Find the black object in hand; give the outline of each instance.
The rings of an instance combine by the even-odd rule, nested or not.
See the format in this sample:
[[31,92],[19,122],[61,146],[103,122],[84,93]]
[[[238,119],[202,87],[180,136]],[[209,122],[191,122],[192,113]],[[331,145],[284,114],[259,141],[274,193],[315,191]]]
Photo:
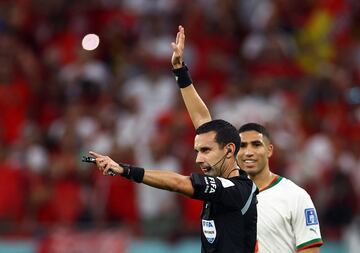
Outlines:
[[[82,158],[82,162],[92,163],[96,164],[96,158],[88,156],[83,156]],[[108,175],[112,176],[116,176],[116,174],[117,173],[113,172],[110,168],[107,173]]]
[[94,157],[84,156],[82,158],[82,162],[92,163],[96,164],[96,159]]

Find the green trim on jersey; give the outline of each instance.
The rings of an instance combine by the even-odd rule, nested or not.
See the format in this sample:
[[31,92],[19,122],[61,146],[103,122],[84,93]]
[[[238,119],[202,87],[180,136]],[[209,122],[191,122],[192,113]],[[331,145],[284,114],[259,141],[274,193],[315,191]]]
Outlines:
[[308,247],[309,246],[313,246],[317,245],[320,246],[324,243],[323,242],[321,238],[316,238],[318,239],[314,239],[299,245],[300,246],[295,247],[297,248],[297,251],[302,250]]
[[261,192],[270,188],[271,188],[279,183],[283,178],[282,176],[277,176],[279,177],[274,178],[274,180],[267,186],[259,191],[260,192]]

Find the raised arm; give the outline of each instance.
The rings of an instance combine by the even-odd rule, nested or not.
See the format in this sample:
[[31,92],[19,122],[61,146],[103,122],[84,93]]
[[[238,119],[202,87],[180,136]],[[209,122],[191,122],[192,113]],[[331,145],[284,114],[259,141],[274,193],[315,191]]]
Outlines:
[[207,107],[201,98],[198,94],[194,86],[192,85],[191,85],[187,87],[180,89],[181,91],[182,97],[193,124],[195,128],[195,129],[202,125],[203,124],[212,120],[209,111]]
[[[210,113],[207,107],[197,92],[195,88],[189,75],[188,75],[189,79],[185,79],[185,85],[179,85],[182,96],[186,107],[195,128],[197,128],[201,125],[212,120]],[[171,60],[175,75],[177,71],[180,75],[184,73],[188,74],[187,72],[187,67],[183,65],[183,55],[185,43],[185,32],[183,27],[179,25],[179,30],[176,37],[176,41],[171,44],[173,51],[172,59]],[[179,84],[179,80],[177,79],[177,80]],[[186,86],[187,87],[181,87]]]
[[132,180],[136,182],[140,182],[153,187],[161,189],[181,193],[191,198],[194,194],[194,189],[189,176],[184,176],[174,172],[169,171],[155,170],[147,170],[138,167],[122,164],[117,163],[108,156],[102,155],[92,151],[90,151],[89,154],[96,158],[96,164],[98,168],[102,171],[104,175],[109,175],[110,170],[115,175],[120,175]]

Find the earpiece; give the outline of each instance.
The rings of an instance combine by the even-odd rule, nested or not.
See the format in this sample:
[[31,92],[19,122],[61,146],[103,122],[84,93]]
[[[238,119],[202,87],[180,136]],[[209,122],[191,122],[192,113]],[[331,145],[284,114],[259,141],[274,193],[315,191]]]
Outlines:
[[227,153],[225,154],[228,154],[232,152],[231,148],[229,146],[227,149]]

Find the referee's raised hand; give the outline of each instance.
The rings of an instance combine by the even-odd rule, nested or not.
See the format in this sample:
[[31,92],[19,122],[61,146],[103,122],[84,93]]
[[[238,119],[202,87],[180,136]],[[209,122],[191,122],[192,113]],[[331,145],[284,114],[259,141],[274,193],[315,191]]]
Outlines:
[[102,171],[103,175],[114,175],[112,174],[122,175],[124,171],[124,168],[119,165],[119,164],[112,160],[109,156],[105,156],[97,153],[93,151],[90,151],[89,154],[96,158],[96,164],[100,171]]
[[178,28],[178,32],[176,37],[176,41],[171,43],[171,45],[173,49],[172,60],[171,58],[172,65],[174,69],[177,69],[182,67],[183,57],[184,48],[185,44],[185,32],[184,28],[180,25]]

